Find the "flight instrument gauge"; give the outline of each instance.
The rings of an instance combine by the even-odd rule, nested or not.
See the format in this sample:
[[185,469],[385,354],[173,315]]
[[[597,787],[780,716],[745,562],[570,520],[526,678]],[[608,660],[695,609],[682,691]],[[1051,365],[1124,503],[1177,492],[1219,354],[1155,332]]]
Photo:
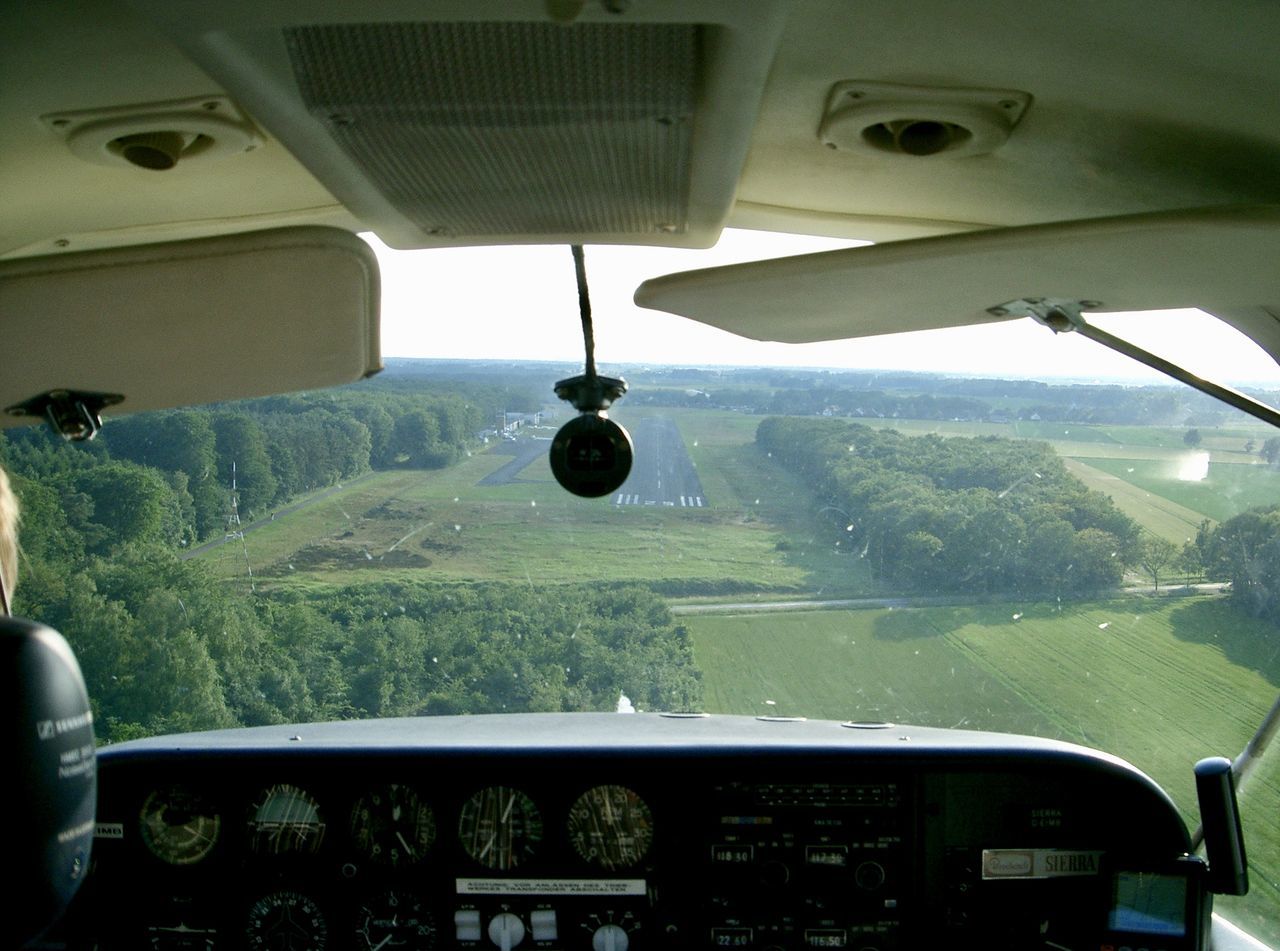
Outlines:
[[527,861],[534,853],[543,836],[543,823],[537,807],[525,793],[509,787],[495,786],[482,789],[471,797],[462,808],[459,819],[459,837],[464,850],[476,861],[491,869],[510,870]]
[[261,854],[312,854],[318,851],[324,838],[325,828],[317,801],[297,786],[282,784],[267,789],[255,805],[249,823],[250,840],[253,850]]
[[170,786],[150,792],[143,804],[140,813],[140,836],[151,852],[163,861],[173,865],[189,865],[197,863],[209,853],[217,842],[222,818],[203,795],[180,786]]
[[436,831],[434,816],[430,807],[407,785],[389,784],[371,790],[356,801],[351,818],[351,832],[356,848],[376,863],[395,867],[408,866],[421,860],[434,842]]
[[146,942],[144,946],[152,951],[215,951],[217,944],[217,930],[212,928],[191,927],[182,921],[170,926],[154,925],[146,927]]
[[619,869],[635,865],[645,857],[653,840],[654,826],[652,814],[646,803],[635,791],[621,785],[602,785],[587,790],[571,807],[568,817],[568,835],[573,847],[583,859],[605,869]]
[[420,899],[407,892],[393,891],[360,905],[356,917],[355,947],[364,951],[430,951],[436,944],[436,925],[433,917]]
[[327,938],[327,923],[317,903],[309,897],[293,891],[280,891],[265,896],[254,904],[250,911],[246,931],[246,944],[248,948],[266,951],[323,951]]

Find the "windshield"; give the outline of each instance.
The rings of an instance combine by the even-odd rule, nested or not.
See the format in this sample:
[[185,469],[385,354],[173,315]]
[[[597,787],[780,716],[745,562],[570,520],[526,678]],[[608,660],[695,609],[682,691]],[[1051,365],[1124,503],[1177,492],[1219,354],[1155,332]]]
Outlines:
[[[635,440],[635,468],[620,489],[597,501],[571,497],[554,482],[547,456],[553,434],[576,413],[552,394],[553,382],[581,372],[582,344],[571,262],[566,248],[476,249],[383,256],[385,373],[348,388],[112,419],[94,443],[67,446],[40,428],[6,430],[0,452],[22,501],[22,562],[15,610],[63,630],[81,658],[102,743],[167,732],[345,718],[563,710],[682,711],[877,721],[1042,735],[1101,749],[1132,761],[1170,791],[1192,828],[1197,824],[1191,764],[1205,755],[1236,756],[1253,734],[1280,687],[1280,433],[1076,338],[1058,338],[1030,323],[798,347],[756,344],[628,305],[638,280],[678,269],[846,246],[849,242],[729,234],[715,252],[588,248],[601,371],[626,378],[631,390],[609,413]],[[1207,315],[1175,313],[1097,322],[1203,372],[1280,405],[1276,366]],[[1242,791],[1254,885],[1250,898],[1217,904],[1259,937],[1280,941],[1280,776],[1271,755]]]

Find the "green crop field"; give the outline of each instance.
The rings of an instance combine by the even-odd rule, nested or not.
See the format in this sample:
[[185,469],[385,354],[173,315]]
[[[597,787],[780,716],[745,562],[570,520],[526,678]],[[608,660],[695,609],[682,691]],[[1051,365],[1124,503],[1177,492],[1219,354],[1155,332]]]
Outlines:
[[1207,477],[1195,482],[1178,479],[1178,468],[1171,463],[1145,459],[1105,459],[1091,458],[1087,463],[1139,488],[1158,495],[1216,521],[1222,521],[1252,507],[1280,503],[1280,473],[1266,465],[1210,462]]
[[852,611],[834,610],[735,615],[686,615],[681,620],[693,633],[696,659],[704,674],[707,709],[721,713],[797,715],[842,720],[891,720],[944,727],[1001,728],[1042,734],[1053,729],[1053,723],[1011,689],[928,628],[914,629],[917,612],[878,610]]
[[1114,437],[1106,427],[1092,425],[1057,422],[1020,420],[1012,424],[1015,435],[1022,438],[1035,439],[1048,441],[1063,440],[1079,443],[1117,444],[1123,441]]
[[[1247,458],[1244,447],[1251,439],[1258,446],[1275,432],[1265,425],[1245,423],[1241,425],[1216,427],[1197,427],[1203,438],[1199,448],[1239,454]],[[1132,426],[1113,425],[1104,427],[1117,443],[1167,448],[1186,452],[1187,447],[1184,439],[1188,427]]]
[[[1174,600],[1135,599],[1062,606],[1038,604],[685,617],[705,679],[708,710],[726,713],[804,715],[834,718],[885,718],[900,722],[1033,733],[1098,747],[1131,760],[1169,790],[1192,823],[1195,812],[1191,765],[1202,756],[1237,754],[1270,706],[1280,680],[1280,658],[1271,626],[1240,616],[1222,599],[1200,597]],[[1280,777],[1273,762],[1244,792],[1254,890],[1237,912],[1259,936],[1280,937]]]
[[874,428],[887,429],[895,429],[907,435],[935,434],[947,436],[976,436],[991,435],[1011,437],[1015,435],[1013,424],[975,421],[919,420],[903,419],[858,418],[843,421],[860,423]]
[[1088,486],[1110,496],[1119,509],[1151,533],[1169,540],[1180,546],[1188,540],[1193,539],[1200,524],[1207,516],[1203,513],[1182,506],[1161,495],[1139,487],[1092,464],[1099,460],[1090,459],[1088,463],[1079,459],[1069,458],[1064,460],[1068,470]]

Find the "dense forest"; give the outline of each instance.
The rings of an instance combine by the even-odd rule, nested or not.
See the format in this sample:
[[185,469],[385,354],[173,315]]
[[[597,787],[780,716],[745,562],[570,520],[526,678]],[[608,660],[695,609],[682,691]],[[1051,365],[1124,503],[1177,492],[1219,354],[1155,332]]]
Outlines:
[[808,479],[834,523],[881,577],[905,589],[976,593],[1013,592],[1036,595],[1096,591],[1120,584],[1125,567],[1139,559],[1139,526],[1115,508],[1110,498],[1079,483],[1048,444],[991,437],[963,438],[913,437],[843,421],[774,417],[762,421],[757,431],[758,446]]
[[227,532],[234,478],[239,511],[247,520],[294,496],[381,468],[439,468],[460,460],[500,411],[538,406],[536,395],[498,385],[452,384],[445,390],[414,379],[369,382],[343,390],[112,419],[92,444],[65,444],[42,428],[13,429],[0,437],[0,461],[11,474],[23,508],[21,578],[14,609],[64,632],[82,663],[101,741],[186,730],[356,717],[461,713],[615,709],[623,692],[641,709],[698,708],[702,691],[685,636],[659,597],[645,590],[620,587],[535,592],[526,586],[368,583],[306,595],[263,591],[247,597],[215,581],[200,561],[180,559],[183,548]]
[[214,581],[199,562],[181,561],[160,546],[128,545],[114,547],[110,557],[89,556],[74,573],[35,562],[18,590],[17,610],[63,631],[79,657],[94,708],[99,739],[107,741],[186,730],[360,717],[536,711],[614,710],[622,692],[640,709],[692,709],[701,705],[701,684],[692,664],[686,634],[656,595],[637,588],[587,588],[534,593],[524,586],[367,583],[320,594],[266,594],[247,600]]

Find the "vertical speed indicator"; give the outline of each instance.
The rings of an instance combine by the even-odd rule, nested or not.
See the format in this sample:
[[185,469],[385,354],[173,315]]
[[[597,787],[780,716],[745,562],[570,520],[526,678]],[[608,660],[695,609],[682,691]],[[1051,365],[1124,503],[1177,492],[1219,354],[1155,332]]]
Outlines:
[[519,790],[502,786],[491,786],[478,791],[463,804],[459,819],[459,836],[463,848],[472,859],[491,869],[512,870],[531,858],[543,837],[543,823],[537,807],[527,795]]
[[645,857],[653,841],[654,825],[651,811],[640,795],[627,787],[616,785],[604,785],[589,789],[573,804],[568,817],[568,835],[573,847],[583,859],[607,870],[619,869],[636,865]]

